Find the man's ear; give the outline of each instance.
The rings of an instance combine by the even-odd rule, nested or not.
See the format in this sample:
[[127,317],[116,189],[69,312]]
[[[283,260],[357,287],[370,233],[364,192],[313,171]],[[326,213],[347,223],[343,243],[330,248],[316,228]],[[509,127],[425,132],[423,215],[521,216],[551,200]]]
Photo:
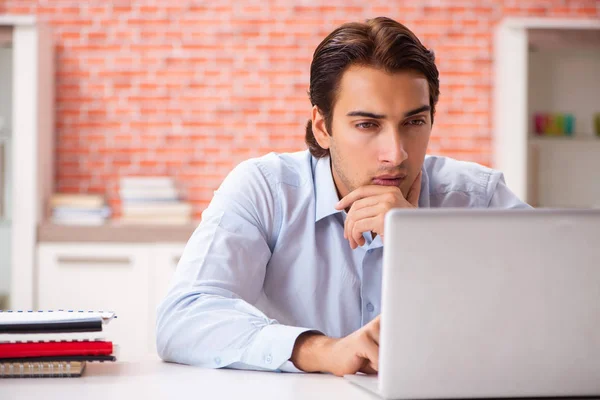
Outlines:
[[317,106],[315,105],[312,109],[312,131],[315,139],[321,148],[325,149],[329,149],[330,145],[330,136],[326,128],[324,119]]

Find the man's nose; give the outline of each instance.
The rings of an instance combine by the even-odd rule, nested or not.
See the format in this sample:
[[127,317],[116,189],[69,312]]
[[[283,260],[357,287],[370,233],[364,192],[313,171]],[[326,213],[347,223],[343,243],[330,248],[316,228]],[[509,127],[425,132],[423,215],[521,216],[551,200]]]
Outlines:
[[404,148],[404,143],[399,133],[393,130],[391,130],[382,135],[383,139],[381,142],[380,157],[380,162],[395,166],[399,165],[408,158],[408,155]]

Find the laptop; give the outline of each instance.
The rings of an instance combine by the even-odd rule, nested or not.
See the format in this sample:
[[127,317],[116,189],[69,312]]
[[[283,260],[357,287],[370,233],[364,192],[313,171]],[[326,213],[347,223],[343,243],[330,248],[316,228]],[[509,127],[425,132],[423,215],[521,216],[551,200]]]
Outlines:
[[560,210],[421,209],[417,210],[394,210],[385,215],[379,376],[356,375],[346,376],[349,381],[390,399],[586,396],[600,396],[600,210]]

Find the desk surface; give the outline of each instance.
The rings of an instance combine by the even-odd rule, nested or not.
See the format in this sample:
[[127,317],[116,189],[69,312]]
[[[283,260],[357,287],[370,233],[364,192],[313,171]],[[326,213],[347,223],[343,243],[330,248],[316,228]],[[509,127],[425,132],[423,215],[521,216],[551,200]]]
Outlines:
[[143,362],[125,363],[88,363],[83,378],[46,378],[0,379],[0,400],[28,399],[95,400],[142,399],[146,400],[161,399],[192,400],[232,399],[255,400],[337,399],[352,400],[376,400],[381,398],[341,378],[325,374],[301,374],[243,371],[224,369],[216,370],[166,363],[154,359]]
[[139,363],[88,363],[82,378],[46,378],[0,379],[0,400],[29,399],[99,399],[106,400],[129,399],[236,399],[252,400],[323,399],[371,400],[380,398],[341,378],[323,374],[298,374],[206,369],[167,363],[153,360]]

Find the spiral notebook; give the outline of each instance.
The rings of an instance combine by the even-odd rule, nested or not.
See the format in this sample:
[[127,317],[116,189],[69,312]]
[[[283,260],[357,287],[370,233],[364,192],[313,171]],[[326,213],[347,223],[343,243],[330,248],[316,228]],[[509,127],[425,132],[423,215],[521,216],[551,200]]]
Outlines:
[[0,362],[0,378],[25,378],[48,377],[80,377],[85,369],[86,365],[86,361],[28,361],[26,362]]

